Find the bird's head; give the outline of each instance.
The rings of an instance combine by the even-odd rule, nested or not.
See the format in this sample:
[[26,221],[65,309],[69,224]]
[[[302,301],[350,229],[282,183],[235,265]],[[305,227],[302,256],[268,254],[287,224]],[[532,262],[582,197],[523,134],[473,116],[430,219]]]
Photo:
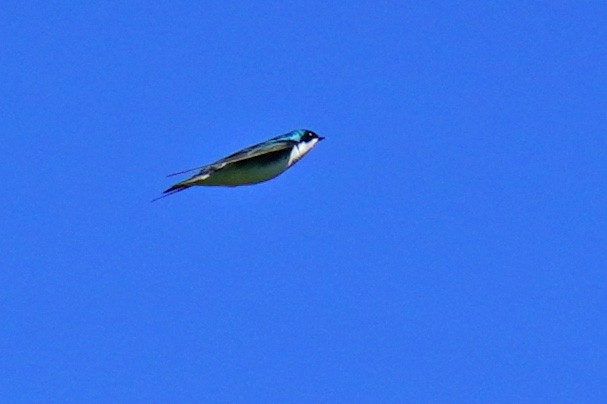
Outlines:
[[292,152],[291,159],[288,165],[291,165],[298,161],[305,155],[315,147],[318,142],[325,139],[312,131],[304,129],[296,130],[297,131],[291,132],[295,135],[294,138],[297,142]]
[[311,143],[311,145],[313,145],[320,141],[324,139],[325,138],[321,136],[310,130],[302,129],[298,131],[299,133],[299,142],[307,143]]

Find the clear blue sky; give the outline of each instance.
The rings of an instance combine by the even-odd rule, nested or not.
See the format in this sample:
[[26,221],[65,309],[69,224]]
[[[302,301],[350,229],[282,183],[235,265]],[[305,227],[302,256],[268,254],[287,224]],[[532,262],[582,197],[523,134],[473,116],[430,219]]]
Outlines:
[[[75,2],[4,2],[0,9],[0,113],[2,193],[0,200],[0,401],[127,402],[254,402],[607,401],[607,156],[607,5],[600,2],[557,1],[385,2],[305,2],[127,2],[80,5]],[[269,183],[239,188],[195,188],[155,203],[149,201],[173,183],[167,173],[214,161],[238,149],[297,128],[309,128],[328,138],[291,170]]]

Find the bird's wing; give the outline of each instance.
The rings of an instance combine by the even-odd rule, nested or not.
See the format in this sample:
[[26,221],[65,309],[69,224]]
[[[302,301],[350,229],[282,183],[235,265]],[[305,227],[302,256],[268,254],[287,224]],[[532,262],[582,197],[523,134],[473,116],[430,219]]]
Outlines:
[[275,141],[260,143],[241,150],[222,159],[210,165],[211,166],[216,169],[220,169],[229,164],[263,155],[290,148],[297,144],[297,141],[285,140],[277,140]]
[[271,140],[248,147],[230,155],[211,164],[190,169],[170,174],[168,177],[200,170],[200,174],[208,173],[220,170],[229,164],[270,153],[290,148],[297,144],[297,142],[293,140],[277,139],[271,139]]

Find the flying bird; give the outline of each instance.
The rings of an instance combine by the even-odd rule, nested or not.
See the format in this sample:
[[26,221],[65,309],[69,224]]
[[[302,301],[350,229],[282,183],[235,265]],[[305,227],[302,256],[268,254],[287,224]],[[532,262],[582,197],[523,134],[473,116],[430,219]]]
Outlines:
[[234,186],[249,185],[267,181],[283,173],[308,153],[324,138],[309,130],[298,129],[241,150],[211,164],[171,174],[171,176],[197,171],[195,175],[170,187],[159,197],[153,200],[154,201],[195,186]]

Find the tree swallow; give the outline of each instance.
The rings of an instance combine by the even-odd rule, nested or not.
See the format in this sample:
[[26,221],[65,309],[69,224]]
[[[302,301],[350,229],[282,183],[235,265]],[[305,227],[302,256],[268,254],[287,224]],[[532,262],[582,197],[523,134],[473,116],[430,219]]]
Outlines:
[[310,130],[298,129],[241,150],[211,164],[171,174],[168,177],[200,170],[190,178],[176,184],[165,190],[161,196],[153,200],[154,201],[184,190],[192,186],[234,186],[249,185],[267,181],[281,174],[292,166],[314,148],[318,142],[325,139]]

